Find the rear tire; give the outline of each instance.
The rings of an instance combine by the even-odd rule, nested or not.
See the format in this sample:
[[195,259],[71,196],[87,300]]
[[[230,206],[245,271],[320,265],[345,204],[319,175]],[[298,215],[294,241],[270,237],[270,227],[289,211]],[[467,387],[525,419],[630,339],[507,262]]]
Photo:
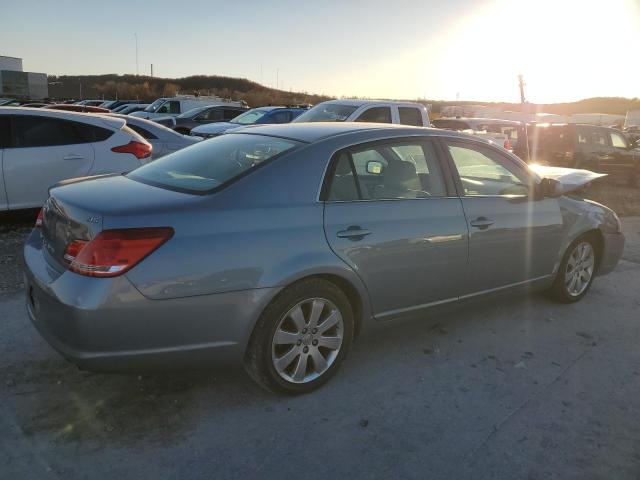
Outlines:
[[568,247],[558,269],[554,282],[549,291],[552,298],[557,301],[564,303],[573,303],[579,301],[585,296],[592,284],[595,277],[598,260],[598,252],[596,240],[592,234],[587,234],[579,237]]
[[310,278],[289,286],[270,303],[260,317],[251,336],[245,356],[245,368],[254,381],[269,391],[291,394],[307,393],[323,385],[334,375],[346,356],[353,340],[354,328],[353,313],[346,294],[331,282],[318,278]]

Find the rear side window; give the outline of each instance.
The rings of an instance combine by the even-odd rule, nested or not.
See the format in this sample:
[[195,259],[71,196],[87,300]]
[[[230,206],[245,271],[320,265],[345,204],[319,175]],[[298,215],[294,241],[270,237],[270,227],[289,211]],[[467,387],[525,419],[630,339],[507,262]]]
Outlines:
[[446,196],[446,188],[433,145],[429,142],[386,144],[363,148],[355,148],[341,153],[336,162],[328,195],[328,201],[338,201],[398,199],[413,199]]
[[4,116],[0,116],[0,149],[10,147],[11,139],[11,126],[10,119],[11,117],[7,115],[2,115]]
[[400,123],[405,125],[420,126],[424,126],[420,109],[409,107],[399,107]]
[[140,182],[175,190],[191,193],[205,193],[210,192],[272,159],[298,146],[299,142],[266,136],[249,134],[227,134],[194,145],[190,148],[181,150],[132,171],[126,176]]
[[392,123],[391,110],[389,107],[372,107],[367,110],[360,115],[355,121],[358,122],[389,123]]
[[530,142],[536,149],[567,151],[572,145],[571,134],[570,129],[563,126],[538,126],[529,130],[529,136]]
[[87,143],[102,141],[109,137],[113,132],[109,130],[94,126],[71,121],[54,118],[35,116],[25,116],[22,115],[14,117],[14,135],[16,147],[21,148],[50,146],[67,145]]
[[127,127],[129,127],[129,128],[137,133],[145,139],[157,139],[157,136],[153,134],[149,131],[137,125],[135,125],[131,123],[127,123]]

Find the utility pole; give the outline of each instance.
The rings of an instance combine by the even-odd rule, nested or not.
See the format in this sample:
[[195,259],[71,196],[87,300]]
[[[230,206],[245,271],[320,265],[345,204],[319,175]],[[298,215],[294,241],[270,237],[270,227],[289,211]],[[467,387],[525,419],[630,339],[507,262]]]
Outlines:
[[153,65],[151,62],[150,75],[153,79]]
[[136,76],[140,75],[139,74],[138,54],[138,40],[137,33],[134,33],[135,41],[135,49],[136,69]]
[[280,88],[279,87],[279,68],[277,68],[276,77],[276,89]]
[[526,84],[524,81],[524,77],[521,73],[518,77],[520,93],[521,100],[521,104],[525,104],[526,102],[524,90],[524,88]]

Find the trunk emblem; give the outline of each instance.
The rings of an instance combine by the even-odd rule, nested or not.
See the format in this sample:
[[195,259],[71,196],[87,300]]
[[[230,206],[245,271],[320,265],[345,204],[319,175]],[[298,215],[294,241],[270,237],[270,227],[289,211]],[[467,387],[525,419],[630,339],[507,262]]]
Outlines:
[[90,223],[96,224],[100,223],[101,219],[101,217],[99,216],[90,216],[87,218],[87,222]]

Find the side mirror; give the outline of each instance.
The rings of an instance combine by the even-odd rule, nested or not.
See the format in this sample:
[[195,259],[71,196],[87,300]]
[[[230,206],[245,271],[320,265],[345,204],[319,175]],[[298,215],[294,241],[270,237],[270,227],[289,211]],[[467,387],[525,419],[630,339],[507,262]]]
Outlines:
[[368,161],[366,165],[366,169],[367,173],[377,175],[382,173],[383,165],[381,162],[377,161]]
[[563,192],[561,183],[557,180],[548,178],[543,178],[539,185],[539,193],[541,198],[556,198],[562,196]]

